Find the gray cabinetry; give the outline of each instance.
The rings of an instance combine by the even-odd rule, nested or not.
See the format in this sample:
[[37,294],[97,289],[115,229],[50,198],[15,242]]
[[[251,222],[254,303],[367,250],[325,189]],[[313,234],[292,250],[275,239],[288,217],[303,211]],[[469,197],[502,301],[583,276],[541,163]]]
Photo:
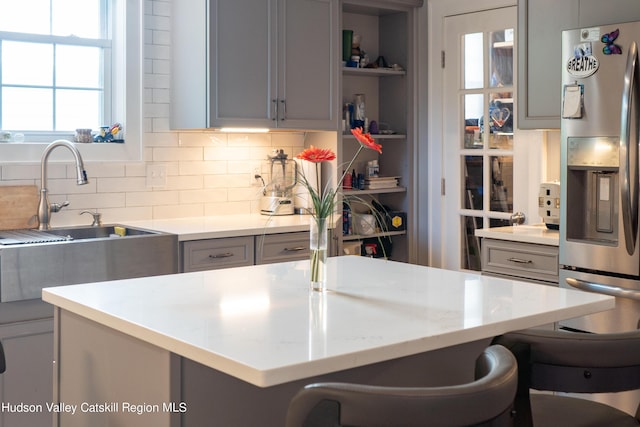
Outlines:
[[309,232],[275,234],[260,236],[256,236],[256,247],[255,249],[256,255],[255,264],[264,264],[289,261],[308,259],[310,255],[309,244]]
[[484,238],[482,242],[482,273],[493,276],[509,278],[550,285],[558,286],[558,270],[559,266],[558,247],[554,246]]
[[[52,415],[47,409],[46,404],[52,402],[53,394],[52,372],[53,352],[53,321],[49,318],[26,320],[0,324],[0,339],[4,347],[7,369],[0,377],[0,402],[15,405],[22,403],[26,405],[42,405],[42,411],[19,412],[8,410],[0,411],[0,425],[6,427],[20,427],[24,426],[39,427],[52,426]],[[2,303],[4,309],[8,304],[17,306],[21,303]],[[40,300],[36,302],[45,305]],[[48,312],[53,311],[48,306]]]
[[337,0],[213,0],[208,3],[203,0],[174,1],[172,37],[172,50],[175,54],[172,66],[172,128],[247,127],[298,129],[322,129],[335,130],[337,123],[336,87],[337,53]]
[[518,0],[518,7],[518,111],[517,124],[520,129],[560,128],[561,62],[561,30],[578,26],[578,18],[579,0]]
[[247,236],[243,237],[226,238],[189,241],[182,243],[182,272],[188,272],[250,265],[254,265],[254,240],[253,236]]
[[561,66],[565,59],[561,58],[561,30],[587,27],[640,20],[640,6],[637,0],[611,0],[607,1],[593,0],[518,0],[518,57],[518,127],[522,129],[560,128],[561,87]]
[[[200,240],[186,241],[181,243],[181,272],[199,271],[242,266],[309,259],[309,231],[301,232],[293,232],[240,237],[206,239]],[[329,255],[334,256],[335,248],[331,247]]]

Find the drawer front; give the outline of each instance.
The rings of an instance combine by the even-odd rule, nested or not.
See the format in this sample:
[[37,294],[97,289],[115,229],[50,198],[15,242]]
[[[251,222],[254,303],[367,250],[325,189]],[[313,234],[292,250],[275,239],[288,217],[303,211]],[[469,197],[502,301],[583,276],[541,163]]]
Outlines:
[[518,278],[523,278],[558,283],[558,271],[559,265],[558,248],[554,246],[505,241],[484,238],[482,244],[482,268],[483,272],[503,274]]
[[261,236],[256,236],[256,264],[264,264],[289,261],[308,259],[310,255],[309,244],[309,232],[296,232],[294,233],[273,234]]
[[254,239],[252,235],[244,237],[188,241],[183,243],[183,256],[182,271],[185,272],[207,270],[252,265],[254,264]]

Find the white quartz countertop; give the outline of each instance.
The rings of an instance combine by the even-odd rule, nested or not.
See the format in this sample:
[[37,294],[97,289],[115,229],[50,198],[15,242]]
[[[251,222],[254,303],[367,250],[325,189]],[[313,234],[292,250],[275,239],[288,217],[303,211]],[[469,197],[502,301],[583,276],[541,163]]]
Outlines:
[[542,244],[544,245],[559,246],[559,231],[549,229],[543,224],[537,225],[522,225],[477,229],[474,234],[479,237],[528,243]]
[[311,217],[306,215],[267,216],[258,214],[247,214],[243,215],[228,215],[166,219],[127,221],[122,222],[123,225],[142,228],[176,234],[181,241],[244,236],[293,232],[308,231]]
[[260,387],[264,387],[483,339],[513,330],[523,329],[613,308],[615,298],[584,292],[363,257],[345,256],[328,259],[328,293],[308,291],[309,261],[302,261],[49,288],[43,290],[44,301]]

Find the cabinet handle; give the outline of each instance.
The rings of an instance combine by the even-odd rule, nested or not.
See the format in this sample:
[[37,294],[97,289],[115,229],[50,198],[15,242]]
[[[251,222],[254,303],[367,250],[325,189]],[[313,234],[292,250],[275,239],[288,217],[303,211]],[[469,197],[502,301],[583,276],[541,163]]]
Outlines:
[[276,99],[272,99],[272,120],[275,121],[277,120],[278,112],[278,103],[277,105],[278,100]]
[[286,100],[281,100],[280,102],[282,105],[282,115],[280,120],[283,121],[286,119]]
[[508,261],[515,262],[513,263],[526,264],[531,264],[532,262],[531,260],[527,260],[518,258],[508,258]]
[[285,246],[284,251],[287,252],[296,252],[303,251],[307,248],[303,246],[304,247],[300,247],[286,248]]
[[217,255],[210,254],[209,257],[211,259],[217,259],[226,258],[234,256],[234,254],[232,253],[226,252],[228,253],[216,254]]

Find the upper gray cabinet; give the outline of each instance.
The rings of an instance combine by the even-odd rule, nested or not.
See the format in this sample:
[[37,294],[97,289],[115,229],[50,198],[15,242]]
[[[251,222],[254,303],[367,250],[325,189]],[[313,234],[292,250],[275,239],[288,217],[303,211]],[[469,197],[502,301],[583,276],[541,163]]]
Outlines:
[[579,0],[518,0],[518,81],[517,104],[518,108],[517,123],[518,128],[526,129],[560,128],[561,63],[561,30],[578,27]]
[[561,82],[561,68],[563,60],[561,56],[561,30],[640,20],[640,7],[637,0],[518,0],[518,127],[522,129],[560,128]]
[[172,122],[172,128],[257,127],[292,129],[337,129],[337,45],[338,12],[337,0],[188,0],[174,3],[173,17]]

